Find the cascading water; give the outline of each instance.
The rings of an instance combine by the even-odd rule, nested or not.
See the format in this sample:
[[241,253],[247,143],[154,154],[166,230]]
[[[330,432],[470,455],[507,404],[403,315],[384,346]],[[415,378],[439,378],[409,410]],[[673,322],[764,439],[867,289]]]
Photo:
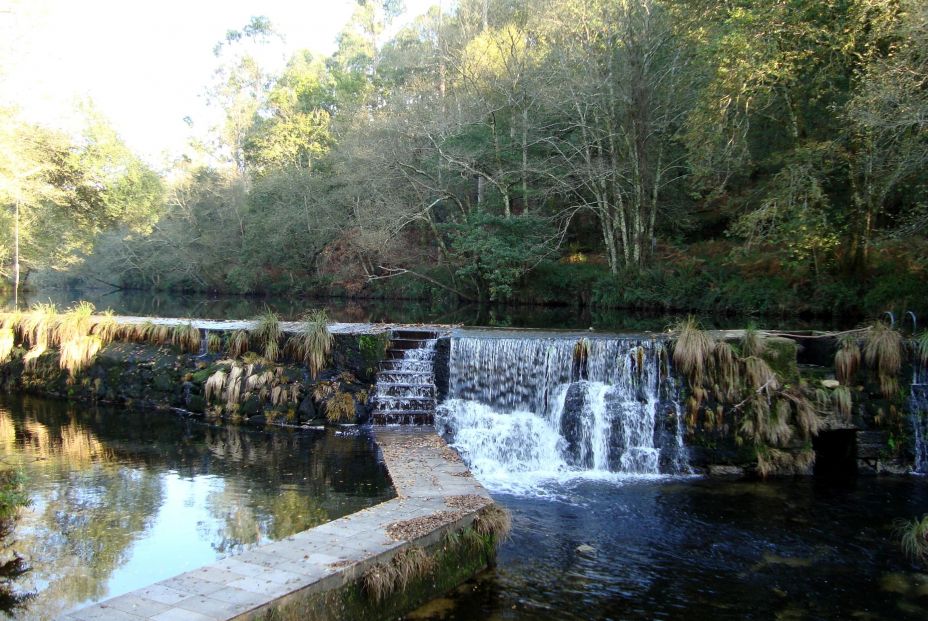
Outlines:
[[434,358],[436,341],[434,333],[418,331],[397,331],[393,333],[387,359],[381,362],[381,366],[372,400],[374,422],[381,424],[410,423],[432,424],[436,403],[434,379]]
[[449,399],[438,408],[437,425],[449,437],[484,483],[499,490],[527,491],[546,479],[656,475],[688,472],[681,419],[664,343],[654,338],[502,338],[453,337],[451,346]]
[[923,365],[916,364],[914,369],[909,402],[910,417],[913,425],[914,447],[914,469],[916,473],[928,474],[928,369]]

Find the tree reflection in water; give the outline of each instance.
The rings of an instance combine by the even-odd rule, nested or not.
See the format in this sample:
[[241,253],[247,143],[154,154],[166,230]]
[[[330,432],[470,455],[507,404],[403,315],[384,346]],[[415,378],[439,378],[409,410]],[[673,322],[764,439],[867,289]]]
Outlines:
[[0,459],[26,473],[31,506],[25,509],[4,555],[20,552],[31,569],[15,582],[15,594],[36,593],[16,617],[53,618],[86,603],[131,590],[259,544],[275,540],[385,500],[393,494],[383,466],[377,461],[369,438],[279,431],[267,432],[228,427],[211,427],[171,415],[74,407],[58,402],[27,398],[0,397]]

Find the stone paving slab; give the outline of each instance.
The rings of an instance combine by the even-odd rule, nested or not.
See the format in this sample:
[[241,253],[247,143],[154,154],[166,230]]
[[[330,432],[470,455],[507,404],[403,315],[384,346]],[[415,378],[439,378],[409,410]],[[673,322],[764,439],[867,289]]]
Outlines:
[[[279,599],[297,592],[319,592],[339,587],[356,578],[373,563],[385,561],[413,541],[418,545],[436,541],[448,526],[458,527],[472,521],[477,510],[455,510],[447,501],[452,496],[479,496],[492,503],[489,493],[471,476],[460,476],[468,470],[457,454],[432,429],[408,427],[374,427],[374,433],[397,493],[396,498],[294,535],[281,541],[270,543],[114,598],[72,612],[60,618],[69,621],[225,621],[229,619],[246,619],[272,606]],[[395,523],[440,514],[449,520],[413,540],[395,540],[387,534],[387,528]]]

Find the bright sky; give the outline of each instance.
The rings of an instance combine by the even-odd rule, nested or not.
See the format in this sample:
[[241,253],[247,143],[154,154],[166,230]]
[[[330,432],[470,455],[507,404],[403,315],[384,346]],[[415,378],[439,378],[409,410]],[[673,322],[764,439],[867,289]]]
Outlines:
[[[211,49],[230,29],[240,29],[255,15],[265,15],[285,39],[284,48],[275,55],[281,62],[295,50],[306,48],[326,55],[334,51],[336,37],[353,12],[355,0],[0,0],[0,105],[15,103],[30,120],[66,128],[74,126],[67,114],[77,99],[90,97],[130,146],[156,167],[166,161],[166,154],[180,152],[191,133],[183,118],[190,116],[201,129],[215,123],[202,97],[217,63]],[[405,20],[423,13],[439,0],[406,0]]]

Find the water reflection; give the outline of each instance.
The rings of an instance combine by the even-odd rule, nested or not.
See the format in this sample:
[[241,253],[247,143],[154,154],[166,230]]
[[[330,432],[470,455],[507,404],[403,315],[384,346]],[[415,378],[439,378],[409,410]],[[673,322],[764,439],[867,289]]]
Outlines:
[[[20,294],[20,308],[26,308],[34,302],[52,302],[65,309],[80,300],[90,301],[99,309],[112,308],[117,314],[168,317],[190,317],[214,319],[250,319],[269,307],[285,319],[295,320],[308,308],[325,308],[334,321],[351,322],[441,323],[492,327],[585,329],[592,327],[598,330],[631,332],[664,330],[684,313],[646,312],[611,309],[517,305],[482,306],[473,304],[435,303],[413,300],[397,300],[328,298],[324,299],[278,297],[255,297],[111,290],[68,290],[50,289],[25,292]],[[855,320],[851,318],[822,318],[816,319],[764,317],[755,321],[766,329],[836,329],[852,327]],[[748,317],[707,315],[699,318],[707,328],[730,329],[744,328],[752,320]],[[6,299],[6,307],[12,307],[12,299]]]
[[377,461],[369,436],[339,437],[329,433],[259,432],[233,428],[216,428],[164,414],[77,408],[53,401],[0,397],[0,458],[25,472],[31,502],[17,526],[12,547],[26,558],[31,570],[17,581],[18,590],[37,594],[17,618],[52,618],[83,604],[122,593],[268,541],[274,540],[379,502],[392,495],[383,465]]

